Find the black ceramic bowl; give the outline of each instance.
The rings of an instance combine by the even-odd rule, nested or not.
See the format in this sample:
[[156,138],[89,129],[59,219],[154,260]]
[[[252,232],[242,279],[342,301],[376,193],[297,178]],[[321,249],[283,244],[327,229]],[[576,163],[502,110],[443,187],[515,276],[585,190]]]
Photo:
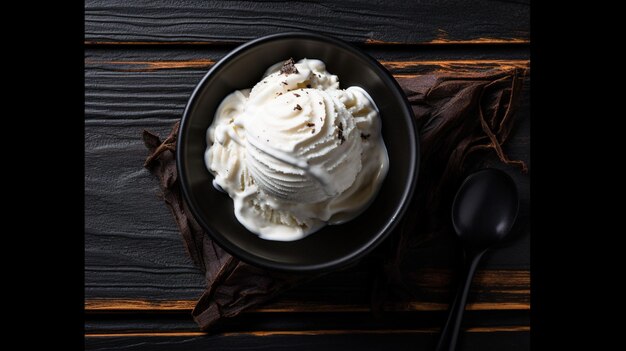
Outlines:
[[[216,242],[233,255],[249,263],[266,268],[295,271],[315,271],[336,268],[354,261],[371,251],[392,231],[404,213],[415,188],[419,158],[419,146],[412,111],[401,89],[389,72],[375,60],[358,49],[342,41],[313,33],[286,33],[267,36],[249,42],[235,49],[212,67],[193,92],[184,113],[180,127],[177,149],[177,165],[184,197],[196,219]],[[382,120],[382,132],[390,160],[388,174],[375,200],[363,213],[351,221],[341,225],[328,226],[301,240],[289,242],[267,241],[250,232],[238,222],[234,214],[232,201],[229,196],[216,190],[212,185],[213,176],[206,169],[203,156],[207,145],[205,138],[206,132],[222,99],[235,90],[251,87],[258,82],[267,67],[291,57],[295,59],[314,58],[324,61],[329,72],[338,76],[343,88],[357,85],[369,92],[379,109]]]

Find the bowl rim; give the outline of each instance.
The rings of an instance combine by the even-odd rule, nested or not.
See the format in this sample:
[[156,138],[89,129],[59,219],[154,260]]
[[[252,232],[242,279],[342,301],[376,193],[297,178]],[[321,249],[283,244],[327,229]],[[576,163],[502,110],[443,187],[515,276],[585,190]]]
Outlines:
[[[233,256],[247,263],[263,268],[281,271],[304,272],[322,272],[346,266],[362,258],[372,251],[391,234],[405,214],[413,197],[417,183],[420,161],[420,149],[419,136],[414,114],[407,98],[399,84],[387,69],[375,59],[358,48],[343,40],[313,32],[299,31],[292,31],[267,35],[252,40],[242,44],[231,51],[211,67],[194,89],[185,108],[181,119],[177,141],[176,158],[176,164],[181,191],[186,202],[194,217],[211,238],[222,248]],[[188,128],[191,111],[207,81],[215,72],[242,52],[265,43],[283,39],[302,39],[315,40],[333,44],[356,55],[379,71],[382,78],[386,84],[395,87],[393,92],[403,103],[401,107],[408,116],[412,133],[409,133],[409,142],[412,154],[409,175],[410,183],[405,187],[400,200],[400,205],[373,238],[367,243],[349,254],[333,260],[316,264],[297,264],[276,262],[253,254],[227,240],[223,234],[215,233],[210,224],[206,222],[192,198],[186,178],[187,178],[182,162],[184,153],[184,146],[185,132]]]

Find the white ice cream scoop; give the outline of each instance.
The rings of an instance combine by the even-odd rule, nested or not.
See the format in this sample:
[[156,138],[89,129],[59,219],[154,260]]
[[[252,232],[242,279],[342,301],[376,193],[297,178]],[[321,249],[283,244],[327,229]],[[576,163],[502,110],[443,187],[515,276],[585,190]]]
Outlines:
[[207,134],[209,145],[206,154],[207,167],[215,176],[215,182],[234,199],[237,218],[248,229],[266,239],[279,240],[295,240],[310,234],[324,225],[344,222],[359,214],[372,200],[387,172],[388,158],[380,132],[378,110],[365,91],[357,87],[340,90],[338,77],[329,73],[322,61],[305,59],[296,63],[289,61],[272,66],[265,77],[250,90],[238,91],[224,99]]

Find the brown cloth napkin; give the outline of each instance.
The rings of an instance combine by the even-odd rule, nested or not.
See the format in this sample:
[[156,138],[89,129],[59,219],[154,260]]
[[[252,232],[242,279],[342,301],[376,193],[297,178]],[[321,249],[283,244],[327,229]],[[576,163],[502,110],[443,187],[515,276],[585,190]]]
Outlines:
[[[399,265],[407,248],[441,232],[448,217],[448,207],[442,205],[450,201],[468,165],[469,156],[482,152],[495,152],[502,162],[519,166],[524,173],[528,170],[522,161],[509,160],[502,148],[514,124],[514,112],[518,104],[525,71],[520,68],[506,71],[475,73],[460,73],[441,72],[398,80],[410,102],[417,120],[420,136],[421,158],[418,185],[407,216],[393,234],[393,246],[382,264],[386,282],[402,280]],[[232,317],[249,308],[263,303],[278,293],[314,276],[308,275],[268,271],[239,261],[214,243],[194,219],[181,196],[175,161],[175,150],[179,124],[178,121],[165,141],[148,131],[143,131],[143,139],[150,154],[143,165],[159,179],[163,198],[173,214],[193,262],[206,274],[207,287],[191,314],[201,329],[207,330],[223,317]],[[409,213],[420,213],[416,217]]]

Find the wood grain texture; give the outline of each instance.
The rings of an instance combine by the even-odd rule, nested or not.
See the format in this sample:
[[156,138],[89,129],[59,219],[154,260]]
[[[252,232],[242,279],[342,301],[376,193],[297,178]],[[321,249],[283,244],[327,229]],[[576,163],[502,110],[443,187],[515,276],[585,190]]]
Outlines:
[[[136,50],[113,51],[93,50],[87,51],[85,59],[85,116],[86,120],[99,119],[175,119],[180,117],[188,99],[195,86],[206,73],[208,69],[226,53],[228,49],[216,50],[180,50],[175,53],[159,50]],[[438,70],[454,71],[458,72],[500,70],[516,67],[528,68],[529,64],[528,53],[524,51],[514,51],[505,55],[495,51],[473,51],[447,50],[443,51],[427,50],[399,50],[391,51],[369,50],[370,54],[381,62],[394,74],[399,77],[408,77],[418,74],[423,74]]]
[[[130,70],[108,71],[100,72],[90,71],[86,73],[85,94],[85,116],[86,120],[95,119],[177,119],[181,116],[188,99],[195,86],[206,73],[206,70],[192,70],[172,72],[165,70],[154,71],[134,68]],[[514,66],[527,66],[528,62],[514,62],[510,61],[493,63],[489,61],[469,62],[457,62],[446,61],[442,62],[427,62],[422,65],[415,63],[416,68],[412,69],[405,68],[394,70],[395,78],[410,78],[418,74],[424,74],[437,70],[454,70],[460,72],[471,72],[510,68]],[[395,65],[409,65],[405,62],[394,62]]]
[[[472,300],[467,306],[467,310],[528,310],[530,306],[530,273],[525,270],[484,270],[478,272],[475,278]],[[448,271],[440,269],[422,269],[419,273],[411,276],[411,285],[420,290],[424,300],[416,300],[399,303],[395,302],[388,302],[384,307],[384,311],[442,311],[447,309],[447,303],[430,301],[426,300],[449,288],[452,274]],[[195,304],[194,300],[158,300],[126,299],[87,299],[85,303],[85,310],[89,313],[125,311],[123,312],[190,312]],[[370,306],[366,304],[327,303],[323,303],[314,300],[303,301],[299,299],[281,299],[269,303],[261,307],[247,311],[247,313],[320,312],[370,312]]]
[[145,43],[205,44],[214,43],[238,43],[273,33],[300,30],[315,31],[358,43],[381,44],[413,44],[417,43],[436,44],[463,43],[477,44],[496,43],[529,43],[529,1],[465,1],[461,0],[441,1],[361,1],[351,0],[338,2],[325,0],[312,2],[242,1],[215,1],[203,2],[183,0],[165,0],[128,2],[121,0],[87,0],[85,4],[85,40],[89,44],[131,43],[135,45]]
[[[373,57],[380,60],[400,61],[423,60],[467,60],[478,59],[501,60],[518,60],[530,58],[530,45],[488,45],[472,46],[464,45],[430,46],[400,45],[396,46],[355,44],[359,48]],[[143,46],[123,45],[114,47],[102,46],[87,46],[85,53],[85,60],[112,61],[177,61],[205,59],[215,61],[219,60],[235,48],[237,46],[231,45],[189,46],[182,45],[178,46]]]
[[[440,328],[445,321],[446,311],[386,311],[382,313],[374,313],[370,311],[354,312],[326,311],[292,312],[246,312],[236,317],[225,319],[210,332],[214,334],[287,332],[353,330],[357,331],[370,330],[411,330]],[[199,332],[197,325],[189,317],[189,313],[175,312],[120,312],[113,313],[88,313],[85,317],[85,332],[89,334],[152,333],[175,332],[182,333]],[[467,310],[465,318],[464,328],[510,328],[530,325],[530,310]]]
[[133,296],[138,293],[146,297],[184,296],[188,299],[196,299],[204,287],[204,277],[187,256],[179,233],[167,209],[157,197],[159,190],[157,184],[147,170],[142,167],[146,152],[140,137],[142,129],[147,128],[165,134],[171,127],[169,122],[152,123],[144,120],[140,125],[111,125],[85,124],[85,293],[87,297],[97,290],[100,296]]
[[[131,312],[191,312],[196,302],[195,300],[141,300],[119,299],[90,299],[85,301],[85,312],[90,313]],[[293,301],[281,299],[256,308],[245,311],[245,313],[291,313],[314,312],[370,312],[371,308],[365,305],[333,304],[316,304],[308,303],[298,300]],[[448,304],[419,301],[411,301],[402,303],[387,303],[384,307],[384,311],[443,311],[448,308]],[[528,297],[517,298],[521,301],[507,302],[470,302],[465,309],[479,311],[488,310],[530,310],[530,303],[522,300]],[[528,289],[498,291],[510,294],[530,294]]]
[[[435,348],[437,337],[436,329],[417,329],[415,330],[365,330],[361,332],[345,331],[315,333],[311,332],[285,333],[241,333],[209,336],[196,333],[181,333],[150,335],[141,334],[133,335],[88,335],[85,340],[86,350],[113,350],[122,347],[126,350],[230,350],[302,350],[325,350],[329,349],[344,350],[389,350],[390,345],[395,350],[431,350]],[[464,350],[497,351],[529,350],[529,331],[527,325],[519,327],[470,329],[461,336],[459,348]]]

